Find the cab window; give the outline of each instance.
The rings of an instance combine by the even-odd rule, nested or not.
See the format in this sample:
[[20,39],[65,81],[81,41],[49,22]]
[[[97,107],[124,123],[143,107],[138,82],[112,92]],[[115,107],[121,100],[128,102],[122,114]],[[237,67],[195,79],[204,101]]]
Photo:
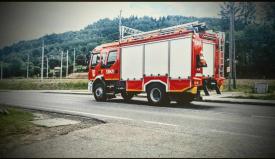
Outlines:
[[99,63],[100,59],[99,53],[95,54],[92,54],[92,58],[91,67],[93,68]]
[[106,60],[107,55],[107,54],[108,53],[104,52],[103,51],[101,61],[104,65]]
[[107,52],[103,52],[101,55],[101,66],[104,67],[105,67],[106,62]]
[[112,51],[110,52],[109,53],[107,63],[107,67],[109,67],[115,63],[116,62],[117,52],[118,51]]

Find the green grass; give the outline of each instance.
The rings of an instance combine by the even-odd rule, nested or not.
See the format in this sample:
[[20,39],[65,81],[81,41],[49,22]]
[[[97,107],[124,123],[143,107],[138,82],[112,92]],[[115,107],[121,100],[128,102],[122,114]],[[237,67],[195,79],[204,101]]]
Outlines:
[[[0,90],[76,90],[80,89],[79,90],[83,89],[86,90],[87,88],[88,79],[61,79],[63,80],[57,79],[45,79],[42,81],[39,79],[3,79],[5,80],[0,80]],[[238,79],[237,82],[237,89],[230,90],[236,92],[253,93],[253,90],[254,82],[262,81],[270,83],[269,84],[269,93],[271,93],[275,92],[275,80],[263,80],[243,79]],[[229,82],[226,80],[224,88],[224,90],[222,91],[229,92],[227,84]]]
[[[234,96],[234,98],[249,99],[253,99],[270,100],[275,100],[275,81],[273,80],[256,80],[250,79],[252,80],[246,79],[241,79],[237,80],[237,89],[233,89],[230,91],[235,92],[241,92],[245,93],[244,95],[240,96]],[[256,82],[264,82],[268,83],[268,93],[264,94],[256,94],[254,91],[254,83]],[[227,82],[229,81],[226,81],[226,86],[225,84],[223,92],[229,92]]]
[[13,108],[8,108],[9,114],[7,115],[0,114],[0,137],[3,138],[9,136],[23,134],[30,132],[30,131],[34,126],[35,125],[30,122],[33,118],[33,117],[32,113],[28,112]]
[[272,94],[268,93],[270,94],[259,95],[251,94],[249,94],[245,96],[236,96],[233,98],[248,99],[254,99],[269,100],[275,100],[275,94],[274,93]]
[[237,88],[235,89],[232,88],[231,91],[230,91],[229,90],[228,86],[226,84],[224,87],[224,90],[222,91],[227,92],[231,92],[234,91],[232,92],[237,92],[252,93],[253,91],[253,87],[248,85],[237,85]]
[[42,81],[39,79],[6,79],[0,81],[0,90],[56,90],[80,89],[87,89],[87,85],[88,81],[87,79],[61,79],[63,80],[57,79],[45,79]]
[[[263,82],[268,83],[268,93],[269,93],[273,94],[271,93],[275,92],[275,80],[265,80],[257,79],[259,80],[255,79],[257,80],[251,79],[237,79],[237,88],[235,89],[232,88],[231,92],[239,92],[250,93],[254,93],[254,83],[257,82]],[[229,92],[228,85],[228,80],[225,81],[224,90],[222,91]]]

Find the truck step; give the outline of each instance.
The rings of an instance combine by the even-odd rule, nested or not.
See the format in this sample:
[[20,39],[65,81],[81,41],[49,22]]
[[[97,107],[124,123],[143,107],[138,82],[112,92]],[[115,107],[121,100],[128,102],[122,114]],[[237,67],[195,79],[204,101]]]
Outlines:
[[116,98],[115,94],[113,93],[106,93],[108,99],[115,98]]
[[110,88],[114,88],[114,85],[108,85],[105,87]]
[[208,89],[206,85],[203,85],[203,90],[206,96],[210,96]]

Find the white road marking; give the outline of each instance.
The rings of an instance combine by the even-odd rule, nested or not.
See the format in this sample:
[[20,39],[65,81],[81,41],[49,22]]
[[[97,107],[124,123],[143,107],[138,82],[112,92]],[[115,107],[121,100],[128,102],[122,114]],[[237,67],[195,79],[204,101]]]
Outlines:
[[100,114],[96,114],[83,112],[76,111],[64,110],[54,108],[46,109],[43,107],[34,106],[30,106],[24,107],[25,106],[21,106],[19,107],[28,108],[35,109],[39,108],[41,110],[49,111],[53,111],[63,113],[69,113],[77,115],[81,114],[84,115],[94,116],[106,118],[120,119],[123,120],[132,120],[134,119],[122,117],[112,116]]
[[256,115],[252,115],[252,117],[259,118],[271,119],[275,119],[275,117],[273,116],[264,116]]
[[242,133],[233,132],[218,130],[212,129],[211,132],[221,133],[226,134],[232,135],[243,136],[250,137],[259,138],[263,138],[260,136],[254,135]]
[[156,122],[152,121],[145,121],[143,122],[154,124],[165,125],[169,126],[173,126],[177,127],[178,125],[171,124],[167,123]]
[[[134,119],[122,117],[113,116],[100,114],[89,113],[76,111],[64,110],[62,110],[54,108],[46,109],[44,107],[40,107],[34,106],[36,107],[30,106],[26,107],[22,106],[22,107],[27,108],[37,109],[38,107],[41,110],[52,111],[64,113],[67,113],[79,115],[79,114],[92,116],[99,117],[108,118],[117,119],[133,121]],[[168,126],[172,126],[176,127],[180,125],[177,125],[166,123],[151,121],[142,121],[144,122],[152,124],[164,125]]]

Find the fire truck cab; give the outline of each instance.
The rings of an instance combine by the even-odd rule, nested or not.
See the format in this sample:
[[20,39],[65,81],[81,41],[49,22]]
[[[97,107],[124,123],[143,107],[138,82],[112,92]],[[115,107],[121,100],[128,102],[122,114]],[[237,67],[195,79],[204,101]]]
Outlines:
[[[203,43],[209,39],[202,37],[205,32],[205,23],[194,22],[148,32],[142,32],[127,27],[123,28],[135,33],[124,37],[124,33],[119,42],[103,44],[93,49],[90,59],[88,77],[89,81],[88,88],[93,94],[96,101],[105,101],[108,99],[115,98],[118,93],[127,101],[131,99],[134,95],[141,93],[146,93],[148,101],[152,105],[159,105],[166,104],[173,100],[179,103],[187,103],[192,101],[195,97],[200,95],[200,91],[209,88],[207,82],[211,81],[216,83],[215,88],[219,89],[223,82],[222,76],[216,76],[215,70],[213,75],[204,75],[204,69],[208,67],[208,61],[204,59],[204,54],[210,54],[206,47]],[[212,69],[219,69],[220,65],[211,64],[210,66],[216,66]],[[216,58],[216,54],[212,53],[213,59]],[[216,41],[212,41],[216,45]]]

